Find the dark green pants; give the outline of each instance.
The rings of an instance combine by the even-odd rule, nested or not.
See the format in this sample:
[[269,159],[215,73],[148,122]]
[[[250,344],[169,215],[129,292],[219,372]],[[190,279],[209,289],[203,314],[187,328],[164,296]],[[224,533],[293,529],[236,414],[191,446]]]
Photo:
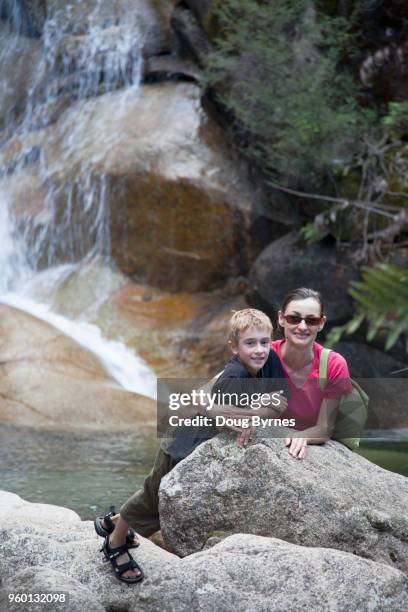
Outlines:
[[178,462],[160,448],[157,453],[153,467],[151,471],[144,481],[143,487],[131,496],[120,509],[120,513],[124,520],[138,533],[144,537],[148,537],[160,529],[159,512],[158,506],[159,502],[158,494],[161,478],[171,471],[176,464]]

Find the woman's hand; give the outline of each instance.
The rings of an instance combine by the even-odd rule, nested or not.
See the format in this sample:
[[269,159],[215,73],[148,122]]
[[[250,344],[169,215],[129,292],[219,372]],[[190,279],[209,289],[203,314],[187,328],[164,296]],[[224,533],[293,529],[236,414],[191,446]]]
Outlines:
[[307,438],[302,438],[285,438],[284,441],[286,447],[290,447],[288,449],[289,454],[298,459],[302,459],[306,457],[307,447]]

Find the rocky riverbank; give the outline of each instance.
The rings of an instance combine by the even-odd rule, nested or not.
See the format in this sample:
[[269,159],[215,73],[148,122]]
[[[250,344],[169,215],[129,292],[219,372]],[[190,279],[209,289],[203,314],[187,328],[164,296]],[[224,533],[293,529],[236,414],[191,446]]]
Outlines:
[[[290,458],[280,440],[255,441],[245,450],[236,449],[233,441],[220,436],[203,445],[164,479],[161,490],[162,533],[183,558],[155,546],[151,541],[141,538],[141,546],[132,552],[147,574],[143,582],[130,588],[116,580],[99,551],[101,540],[96,536],[91,522],[82,520],[72,511],[54,506],[28,503],[12,493],[0,492],[0,563],[1,573],[0,608],[11,610],[22,609],[8,605],[8,593],[63,591],[69,596],[68,601],[57,609],[73,612],[85,609],[99,611],[117,609],[138,612],[192,612],[203,610],[213,612],[248,611],[279,612],[289,608],[297,612],[309,608],[317,611],[401,612],[408,607],[407,548],[408,480],[376,467],[335,443],[309,449],[309,456],[303,463]],[[37,610],[27,605],[23,610]]]

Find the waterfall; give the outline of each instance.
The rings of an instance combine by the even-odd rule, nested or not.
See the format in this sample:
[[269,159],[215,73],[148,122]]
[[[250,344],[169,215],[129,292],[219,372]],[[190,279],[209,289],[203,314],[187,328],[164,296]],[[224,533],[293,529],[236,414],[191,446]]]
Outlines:
[[[135,24],[127,19],[129,13],[123,9],[132,2],[121,2],[122,12],[108,20],[104,16],[109,3],[104,0],[85,3],[95,9],[87,14],[88,24],[76,24],[74,32],[66,30],[71,15],[81,2],[49,2],[50,12],[44,24],[41,42],[34,40],[37,59],[24,76],[25,90],[14,107],[7,94],[14,86],[15,74],[10,74],[13,64],[17,71],[24,71],[19,59],[28,40],[18,33],[18,26],[24,23],[19,1],[15,0],[0,0],[0,13],[10,15],[9,23],[2,22],[0,62],[4,67],[0,87],[0,100],[9,104],[3,115],[4,133],[16,135],[23,141],[30,131],[46,126],[52,122],[56,105],[68,90],[73,100],[82,100],[122,88],[137,88],[140,82],[142,63],[141,47],[142,39]],[[98,257],[108,262],[110,254],[108,221],[109,209],[106,194],[106,177],[93,175],[91,167],[82,167],[76,179],[63,187],[54,185],[39,151],[24,151],[0,170],[0,176],[17,172],[29,163],[38,162],[42,179],[47,186],[42,218],[24,214],[18,219],[14,216],[6,196],[2,192],[2,208],[7,207],[8,213],[0,213],[8,220],[10,249],[13,243],[21,255],[18,259],[26,270],[28,261],[33,271],[68,261],[73,262]],[[70,163],[71,152],[81,145],[81,123],[73,126],[69,149],[65,153],[66,159],[60,163]],[[74,33],[80,25],[86,30],[80,34]],[[74,198],[76,203],[74,220],[72,203]],[[112,147],[117,144],[112,134]],[[2,257],[2,273],[5,261]]]
[[[48,321],[97,354],[116,379],[126,388],[153,396],[154,376],[143,362],[122,345],[102,340],[99,329],[83,320],[64,322],[59,314],[38,303],[34,288],[39,275],[46,275],[56,283],[70,271],[91,261],[106,265],[110,263],[109,199],[107,177],[94,171],[92,163],[82,164],[72,180],[62,186],[54,181],[52,173],[38,148],[30,146],[30,134],[50,125],[74,104],[121,88],[135,95],[141,79],[142,68],[143,22],[132,1],[95,0],[90,2],[54,0],[47,2],[47,14],[40,12],[37,23],[26,7],[37,3],[23,3],[18,0],[0,0],[0,64],[2,68],[0,87],[0,301],[22,308]],[[69,144],[58,164],[70,164],[76,148],[81,146],[81,116],[79,112],[70,126]],[[29,173],[41,187],[43,195],[41,202],[32,202],[21,183]],[[24,143],[16,152],[7,150],[10,142]],[[120,144],[120,135],[110,134],[113,146]],[[21,193],[19,198],[10,197],[11,187]],[[39,11],[44,3],[38,1]]]

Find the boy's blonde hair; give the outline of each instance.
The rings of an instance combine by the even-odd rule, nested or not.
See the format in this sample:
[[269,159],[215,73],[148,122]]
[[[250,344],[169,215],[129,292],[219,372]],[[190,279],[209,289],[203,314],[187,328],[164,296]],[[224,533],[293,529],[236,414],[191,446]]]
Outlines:
[[229,324],[229,331],[228,338],[230,342],[238,344],[239,338],[239,333],[245,331],[250,327],[254,326],[258,328],[263,328],[268,331],[268,334],[272,334],[273,328],[270,318],[260,310],[249,308],[237,311],[234,311]]

